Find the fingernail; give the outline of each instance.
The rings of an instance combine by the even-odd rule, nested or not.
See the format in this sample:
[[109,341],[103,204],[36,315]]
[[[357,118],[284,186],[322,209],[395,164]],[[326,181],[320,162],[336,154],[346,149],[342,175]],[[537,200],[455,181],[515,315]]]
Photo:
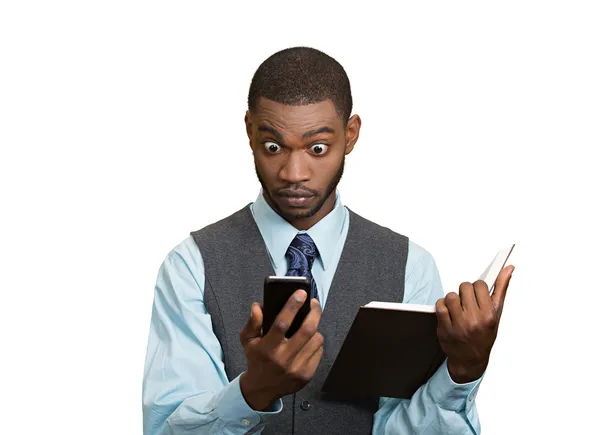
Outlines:
[[306,298],[306,292],[302,290],[298,291],[294,294],[294,296],[295,300],[298,302],[304,302],[304,301]]

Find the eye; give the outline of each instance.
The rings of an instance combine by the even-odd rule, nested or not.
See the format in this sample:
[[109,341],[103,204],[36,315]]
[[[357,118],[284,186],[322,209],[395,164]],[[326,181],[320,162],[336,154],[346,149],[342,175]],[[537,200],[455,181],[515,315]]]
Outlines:
[[264,145],[268,153],[274,154],[280,151],[281,150],[281,146],[274,142],[268,141],[269,142],[265,142]]
[[328,150],[329,145],[323,144],[316,144],[311,146],[311,152],[317,155],[324,155]]

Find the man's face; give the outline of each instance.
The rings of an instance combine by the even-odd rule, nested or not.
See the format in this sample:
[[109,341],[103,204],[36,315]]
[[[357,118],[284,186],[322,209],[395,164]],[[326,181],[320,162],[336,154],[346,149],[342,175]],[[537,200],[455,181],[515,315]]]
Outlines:
[[309,228],[331,211],[335,202],[335,190],[342,176],[345,156],[351,151],[358,135],[361,120],[356,116],[351,118],[346,127],[330,100],[302,106],[290,106],[261,98],[256,109],[246,116],[246,126],[254,156],[257,175],[262,186],[265,198],[271,207],[285,219],[297,227]]

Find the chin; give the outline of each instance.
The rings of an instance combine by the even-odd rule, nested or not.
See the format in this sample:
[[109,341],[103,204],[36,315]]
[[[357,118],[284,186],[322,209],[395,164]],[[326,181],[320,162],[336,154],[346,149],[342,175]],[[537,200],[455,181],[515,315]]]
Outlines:
[[301,206],[291,206],[287,204],[282,204],[279,202],[275,203],[277,204],[278,211],[284,218],[291,219],[304,219],[309,218],[313,216],[318,213],[322,206],[322,204],[319,204],[318,198],[314,198],[316,199],[309,203]]
[[279,202],[277,202],[277,207],[280,211],[291,214],[304,214],[309,213],[314,206],[314,204],[308,204],[300,206],[293,206],[285,203]]

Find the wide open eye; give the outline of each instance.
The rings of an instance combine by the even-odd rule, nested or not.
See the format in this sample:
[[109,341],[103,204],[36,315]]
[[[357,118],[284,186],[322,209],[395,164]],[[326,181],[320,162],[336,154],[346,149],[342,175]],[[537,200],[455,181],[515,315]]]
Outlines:
[[269,142],[265,142],[264,145],[268,153],[275,154],[281,150],[281,146],[274,142],[268,141]]
[[315,144],[310,147],[312,153],[318,155],[323,155],[327,153],[329,146],[330,145],[322,144]]

